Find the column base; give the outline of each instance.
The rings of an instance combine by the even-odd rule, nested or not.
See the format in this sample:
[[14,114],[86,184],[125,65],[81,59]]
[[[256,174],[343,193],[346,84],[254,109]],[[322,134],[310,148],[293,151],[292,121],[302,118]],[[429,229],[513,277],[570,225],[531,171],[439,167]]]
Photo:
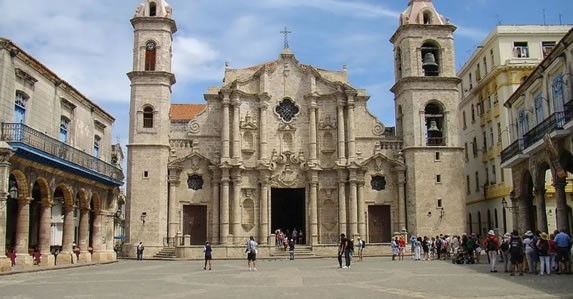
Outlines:
[[0,257],[0,272],[10,272],[12,268],[11,266],[11,262],[9,258],[7,257]]
[[91,252],[86,251],[85,252],[81,252],[78,259],[78,263],[90,263],[92,261],[92,257],[90,253]]
[[54,266],[55,264],[55,259],[53,254],[42,254],[41,257],[40,261],[40,265],[45,266]]
[[57,256],[55,260],[55,264],[58,265],[67,265],[74,264],[75,255],[70,252],[60,252]]
[[33,258],[31,255],[27,254],[18,254],[17,252],[16,257],[16,265],[31,266],[33,266],[34,265]]
[[113,251],[107,251],[103,250],[105,251],[94,251],[94,252],[91,257],[91,261],[94,262],[102,262],[113,261],[117,259],[116,253]]

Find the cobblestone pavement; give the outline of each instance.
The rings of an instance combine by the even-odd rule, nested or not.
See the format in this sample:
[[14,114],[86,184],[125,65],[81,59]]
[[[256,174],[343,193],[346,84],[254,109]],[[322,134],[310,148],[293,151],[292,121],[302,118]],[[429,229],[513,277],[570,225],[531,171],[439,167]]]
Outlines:
[[37,272],[31,272],[0,276],[0,298],[190,298],[197,296],[204,298],[376,298],[530,298],[573,298],[573,275],[562,275],[540,276],[535,275],[509,276],[506,272],[490,273],[487,264],[465,265],[455,265],[448,261],[415,262],[408,259],[398,262],[385,258],[367,258],[362,262],[353,264],[351,269],[339,269],[336,259],[264,260],[257,261],[257,272],[248,271],[247,262],[240,260],[213,260],[213,271],[203,270],[203,261],[145,261],[121,260],[117,263]]

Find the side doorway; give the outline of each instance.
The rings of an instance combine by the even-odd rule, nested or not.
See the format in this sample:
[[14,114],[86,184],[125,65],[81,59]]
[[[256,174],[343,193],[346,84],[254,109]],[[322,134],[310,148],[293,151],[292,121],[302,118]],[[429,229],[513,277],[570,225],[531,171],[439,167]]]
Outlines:
[[368,208],[368,219],[369,243],[382,243],[391,241],[391,225],[390,210],[390,206],[386,205],[369,205]]
[[201,205],[184,205],[183,208],[183,235],[191,235],[191,245],[199,245],[204,244],[207,239],[207,206]]

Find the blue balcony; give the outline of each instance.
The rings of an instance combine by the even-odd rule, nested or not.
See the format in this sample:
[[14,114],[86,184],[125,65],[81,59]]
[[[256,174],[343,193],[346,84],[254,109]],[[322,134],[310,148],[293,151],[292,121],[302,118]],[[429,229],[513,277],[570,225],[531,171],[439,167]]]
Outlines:
[[119,186],[123,184],[124,175],[121,169],[110,164],[80,150],[70,146],[41,132],[20,123],[2,123],[1,134],[1,140],[10,144],[16,151],[15,155],[29,160],[48,165],[61,170],[90,178],[101,183]]

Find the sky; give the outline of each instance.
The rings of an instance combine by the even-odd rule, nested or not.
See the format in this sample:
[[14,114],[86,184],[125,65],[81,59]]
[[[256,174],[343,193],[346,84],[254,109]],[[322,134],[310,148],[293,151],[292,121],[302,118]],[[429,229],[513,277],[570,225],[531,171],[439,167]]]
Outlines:
[[[173,16],[179,29],[174,36],[173,55],[173,68],[177,81],[173,88],[172,103],[205,103],[203,95],[209,86],[221,86],[226,61],[230,68],[242,68],[277,59],[283,47],[283,36],[280,32],[285,26],[292,32],[289,36],[289,45],[299,62],[330,70],[340,70],[347,65],[349,81],[353,87],[366,89],[370,97],[367,108],[387,126],[394,126],[394,97],[389,90],[394,81],[393,54],[390,38],[398,26],[398,15],[407,8],[409,0],[167,0],[173,9]],[[126,75],[132,68],[133,30],[130,21],[140,0],[0,0],[0,36],[10,39],[113,116],[116,120],[113,127],[113,143],[119,142],[124,146],[128,143],[130,83]],[[455,34],[456,67],[460,69],[476,48],[496,25],[537,24],[573,24],[573,0],[433,0],[434,7],[457,27]]]

